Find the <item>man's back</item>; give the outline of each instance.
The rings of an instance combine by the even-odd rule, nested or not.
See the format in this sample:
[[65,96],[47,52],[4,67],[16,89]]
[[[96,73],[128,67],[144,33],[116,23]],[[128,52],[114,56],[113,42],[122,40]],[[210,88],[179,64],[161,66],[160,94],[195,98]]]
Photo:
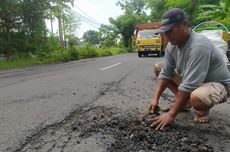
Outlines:
[[220,53],[214,47],[208,39],[204,36],[195,32],[191,32],[191,34],[185,45],[180,48],[176,46],[169,44],[166,49],[165,62],[165,67],[162,71],[159,77],[163,78],[167,78],[171,77],[170,72],[176,68],[179,74],[182,79],[182,83],[179,87],[181,90],[190,92],[195,89],[200,85],[205,82],[219,82],[225,84],[225,85],[230,84],[230,74],[224,62]]

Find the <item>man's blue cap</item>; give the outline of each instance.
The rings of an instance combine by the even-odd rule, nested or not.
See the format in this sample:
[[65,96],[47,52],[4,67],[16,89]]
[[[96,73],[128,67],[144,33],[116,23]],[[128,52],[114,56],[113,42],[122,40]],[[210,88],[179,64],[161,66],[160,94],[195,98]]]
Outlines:
[[175,24],[183,21],[187,18],[186,17],[185,13],[182,9],[178,8],[174,8],[172,9],[171,9],[164,13],[163,17],[162,17],[160,30],[163,30],[161,31],[166,32],[172,29]]

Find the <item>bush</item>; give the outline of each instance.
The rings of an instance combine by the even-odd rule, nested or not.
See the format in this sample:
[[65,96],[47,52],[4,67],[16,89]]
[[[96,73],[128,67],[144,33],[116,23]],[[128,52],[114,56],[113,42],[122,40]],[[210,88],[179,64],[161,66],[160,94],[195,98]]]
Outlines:
[[119,54],[127,53],[127,52],[125,48],[109,48],[109,50],[114,54],[112,55]]
[[51,61],[55,62],[59,61],[63,62],[72,60],[71,59],[71,57],[69,51],[63,50],[62,51],[60,50],[56,51],[54,51],[48,60]]
[[95,49],[92,45],[88,44],[84,47],[80,48],[77,49],[79,49],[80,59],[87,58],[91,58],[100,56],[99,55],[97,51],[96,52],[96,47]]
[[97,51],[100,57],[108,56],[112,56],[114,54],[108,49],[98,48]]
[[73,60],[78,60],[79,58],[79,54],[78,50],[74,47],[70,47],[72,48],[69,48],[70,58],[73,62]]
[[53,51],[59,49],[60,47],[59,40],[57,36],[53,35],[51,35],[48,39],[48,44],[49,48],[48,49],[49,51]]
[[71,43],[71,47],[67,49],[62,48],[55,44],[55,38],[51,36],[50,40],[54,41],[50,44],[54,44],[50,47],[55,50],[51,50],[37,51],[35,52],[25,51],[22,53],[18,53],[16,50],[13,54],[10,59],[7,60],[3,58],[0,58],[0,69],[23,67],[30,65],[39,64],[46,64],[51,63],[64,62],[76,60],[80,59],[96,57],[101,56],[99,57],[110,56],[125,53],[132,52],[133,50],[132,49],[124,48],[114,48],[116,47],[110,48],[96,48],[89,44],[83,47],[74,47]]

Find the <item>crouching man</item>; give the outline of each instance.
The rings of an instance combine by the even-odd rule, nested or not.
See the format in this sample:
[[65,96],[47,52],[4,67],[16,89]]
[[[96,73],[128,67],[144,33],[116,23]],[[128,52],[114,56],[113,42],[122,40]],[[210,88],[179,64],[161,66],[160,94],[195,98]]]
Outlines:
[[168,112],[161,115],[155,118],[152,125],[156,130],[165,128],[163,127],[172,122],[180,110],[189,106],[190,104],[196,111],[194,117],[194,121],[199,122],[208,122],[208,118],[209,110],[215,105],[226,101],[230,94],[230,74],[221,55],[206,37],[191,30],[189,22],[183,10],[178,8],[174,8],[166,12],[163,16],[161,24],[161,29],[169,41],[165,51],[165,59],[163,64],[156,64],[154,70],[158,77],[154,94],[151,102],[149,106],[149,110],[153,111],[157,108],[159,99],[164,90],[168,87],[176,96],[175,102],[171,107]]

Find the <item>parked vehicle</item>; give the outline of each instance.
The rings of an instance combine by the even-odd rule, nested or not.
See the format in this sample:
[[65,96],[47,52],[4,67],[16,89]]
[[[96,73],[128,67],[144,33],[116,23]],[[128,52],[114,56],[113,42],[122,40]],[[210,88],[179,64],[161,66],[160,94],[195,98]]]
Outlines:
[[147,56],[150,54],[156,54],[159,56],[165,55],[164,54],[164,50],[167,44],[167,40],[163,33],[159,30],[160,26],[160,24],[153,23],[151,24],[137,24],[135,27],[135,33],[136,43],[138,55],[140,57],[142,57],[142,55]]
[[227,55],[229,62],[230,60],[230,32],[228,32],[228,46]]
[[229,36],[228,32],[228,28],[224,25],[221,23],[214,21],[207,21],[199,24],[192,29],[196,31],[197,32],[199,32],[209,38],[210,40],[213,44],[216,49],[221,52],[223,58],[226,64],[229,64],[229,59],[228,42]]
[[228,32],[228,50],[230,50],[230,32]]

